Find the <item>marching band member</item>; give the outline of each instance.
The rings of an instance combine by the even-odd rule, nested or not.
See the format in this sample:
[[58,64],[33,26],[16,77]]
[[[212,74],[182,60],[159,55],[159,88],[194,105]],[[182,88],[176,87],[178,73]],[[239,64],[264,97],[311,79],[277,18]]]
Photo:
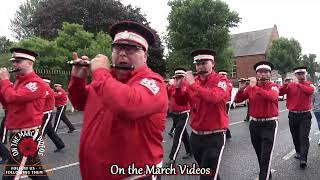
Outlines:
[[229,80],[225,77],[213,71],[213,68],[215,64],[214,58],[216,54],[215,50],[207,49],[199,49],[192,52],[193,61],[196,67],[198,74],[195,78],[190,70],[187,72],[185,78],[188,83],[188,87],[182,86],[182,79],[176,79],[176,90],[174,96],[177,104],[182,105],[190,104],[191,108],[191,125],[192,131],[190,139],[191,148],[195,159],[200,167],[207,168],[211,168],[213,174],[209,175],[204,175],[200,176],[200,179],[219,179],[218,173],[223,151],[224,149],[226,137],[225,133],[228,128],[228,116],[226,110],[226,103],[229,97]]
[[287,108],[289,111],[289,125],[296,153],[295,159],[296,158],[300,160],[300,167],[304,169],[307,165],[307,158],[309,147],[309,136],[311,125],[311,121],[312,117],[311,113],[312,107],[312,95],[316,88],[311,82],[306,80],[307,72],[307,67],[297,67],[293,69],[295,77],[291,83],[287,82],[280,88],[280,95],[284,95],[287,94]]
[[249,85],[244,82],[240,82],[239,86],[239,90],[236,95],[235,100],[236,103],[239,103],[245,100],[249,99],[250,105],[249,114],[250,112],[251,120],[249,126],[251,141],[256,153],[258,160],[260,169],[259,176],[259,180],[269,180],[271,177],[271,171],[270,173],[272,154],[273,150],[278,126],[278,96],[279,92],[278,85],[270,81],[271,71],[274,67],[272,63],[266,61],[262,61],[254,64],[254,68],[257,77],[253,77],[249,78],[250,82]]
[[[19,48],[13,48],[9,50],[12,54],[12,58],[10,60],[14,69],[22,69],[17,73],[15,82],[13,85],[9,79],[10,75],[6,68],[0,68],[1,92],[7,105],[7,118],[4,126],[11,132],[11,136],[17,133],[24,131],[33,132],[33,140],[40,136],[41,136],[40,129],[42,122],[46,91],[46,83],[33,71],[33,65],[38,54],[30,50]],[[11,171],[11,166],[20,166],[19,169],[23,168],[25,164],[23,160],[19,165],[10,155],[5,171]],[[16,176],[7,176],[4,172],[3,177],[4,180],[19,178],[22,175],[18,173]],[[32,179],[48,179],[45,172],[43,176],[32,176],[32,174],[27,175]],[[39,161],[38,165],[42,170],[41,162]],[[25,156],[21,159],[27,160]],[[34,158],[39,158],[36,154]]]
[[[120,179],[125,177],[134,179],[140,176],[130,176],[126,173],[116,175],[111,173],[111,165],[117,165],[123,168],[127,168],[131,163],[138,167],[145,167],[145,165],[153,165],[162,166],[163,150],[162,144],[168,104],[168,98],[165,84],[163,78],[147,67],[148,50],[155,40],[152,31],[140,24],[132,21],[122,21],[112,26],[110,30],[110,34],[113,39],[112,48],[112,63],[117,64],[119,68],[110,69],[110,63],[107,57],[103,55],[97,55],[94,59],[90,61],[90,67],[80,66],[73,66],[71,76],[71,80],[69,86],[69,96],[72,103],[77,110],[84,111],[84,117],[83,126],[80,143],[80,165],[81,175],[84,180],[89,180]],[[75,63],[81,64],[89,58],[85,56],[79,58],[74,54]],[[86,79],[90,69],[93,80],[91,84],[86,84]],[[124,69],[125,66],[134,66],[134,71],[128,68]],[[151,178],[144,175],[140,175],[146,179]]]

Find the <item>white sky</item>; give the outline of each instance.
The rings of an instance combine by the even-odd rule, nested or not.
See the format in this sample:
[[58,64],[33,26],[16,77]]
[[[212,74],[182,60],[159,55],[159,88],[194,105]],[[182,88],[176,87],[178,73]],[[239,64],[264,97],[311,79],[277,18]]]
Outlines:
[[[304,54],[312,53],[317,54],[317,60],[320,61],[320,49],[316,42],[320,40],[320,22],[317,17],[320,17],[320,11],[318,11],[320,5],[320,1],[316,0],[223,0],[230,5],[231,10],[238,12],[242,20],[238,28],[231,29],[231,33],[237,33],[251,31],[273,27],[275,23],[278,28],[279,35],[285,37],[289,38],[293,37],[301,43]],[[166,31],[166,27],[168,26],[167,17],[170,9],[167,5],[168,0],[121,0],[125,4],[129,4],[140,7],[142,12],[147,15],[147,20],[151,22],[151,26],[158,31],[160,35],[164,35]],[[10,29],[9,31],[10,21],[14,16],[15,11],[17,10],[20,3],[25,1],[23,0],[2,0],[0,8],[0,36],[6,36],[12,39]]]

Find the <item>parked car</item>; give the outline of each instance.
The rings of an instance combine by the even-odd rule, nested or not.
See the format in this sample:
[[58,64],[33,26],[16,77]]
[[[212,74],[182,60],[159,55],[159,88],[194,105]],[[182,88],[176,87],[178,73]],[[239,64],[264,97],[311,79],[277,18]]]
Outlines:
[[232,88],[231,99],[232,105],[231,103],[231,108],[235,108],[239,106],[247,106],[247,101],[246,100],[242,102],[238,103],[235,103],[234,100],[235,96],[238,91],[238,88]]
[[[277,78],[279,79],[272,81],[277,84],[278,84],[279,88],[283,85],[283,83],[282,78]],[[282,96],[279,95],[278,98],[279,102],[280,101],[286,100],[286,95]]]

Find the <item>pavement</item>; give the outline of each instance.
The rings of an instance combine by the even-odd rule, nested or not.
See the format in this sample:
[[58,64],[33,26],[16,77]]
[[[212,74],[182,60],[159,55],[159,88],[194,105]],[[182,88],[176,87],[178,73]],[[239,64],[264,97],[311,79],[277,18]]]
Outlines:
[[[320,147],[317,143],[320,135],[317,127],[317,123],[313,115],[312,126],[310,134],[310,146],[308,158],[308,167],[304,170],[300,169],[299,165],[299,161],[294,158],[294,149],[288,123],[288,112],[285,106],[285,101],[279,101],[279,125],[273,154],[271,167],[273,180],[320,180],[320,172],[318,167],[320,167]],[[246,107],[238,107],[231,110],[230,117],[230,128],[232,135],[231,139],[227,140],[221,163],[219,174],[222,180],[254,180],[258,177],[259,168],[255,152],[251,144],[250,136],[248,127],[249,123],[243,121],[246,114]],[[69,112],[68,117],[77,129],[72,134],[67,133],[68,129],[65,124],[61,123],[58,133],[67,146],[62,152],[53,153],[55,148],[50,139],[46,139],[47,145],[47,153],[43,163],[48,165],[48,171],[52,174],[49,179],[56,180],[81,180],[78,156],[80,133],[82,126],[82,120],[83,116],[81,112],[75,112],[71,114]],[[167,134],[172,125],[172,119],[168,118],[163,136],[164,136],[163,146],[164,148],[164,162],[167,160],[172,143],[172,138]],[[199,179],[199,176],[193,176],[179,175],[177,176],[162,176],[162,180],[190,180]],[[177,164],[190,164],[195,163],[195,159],[183,160],[181,157],[186,153],[182,144],[177,160]],[[3,167],[0,167],[0,172],[3,172]],[[190,126],[187,131],[190,133]],[[0,119],[2,115],[0,112]]]

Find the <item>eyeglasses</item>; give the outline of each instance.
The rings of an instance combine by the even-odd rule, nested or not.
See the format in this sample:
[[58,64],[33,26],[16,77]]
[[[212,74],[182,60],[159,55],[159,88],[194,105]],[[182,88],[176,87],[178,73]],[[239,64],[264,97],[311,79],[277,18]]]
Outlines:
[[118,53],[123,50],[128,54],[132,54],[140,50],[146,51],[145,50],[143,47],[134,45],[126,44],[112,44],[112,52],[114,53]]

